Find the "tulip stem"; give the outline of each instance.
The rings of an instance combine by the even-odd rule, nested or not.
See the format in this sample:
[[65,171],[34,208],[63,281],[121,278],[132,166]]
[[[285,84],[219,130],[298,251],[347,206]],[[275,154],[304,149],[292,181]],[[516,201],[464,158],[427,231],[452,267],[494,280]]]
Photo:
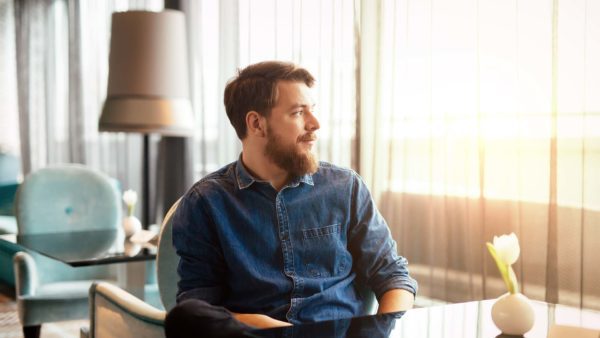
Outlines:
[[493,258],[497,266],[509,293],[513,294],[519,291],[518,289],[515,275],[511,265],[505,264],[498,256],[496,252],[495,248],[490,242],[486,243],[488,250]]
[[516,275],[512,267],[512,265],[508,265],[508,270],[507,268],[508,274],[508,279],[510,284],[509,291],[512,294],[518,293],[519,292],[518,283],[516,277]]
[[128,212],[128,216],[133,216],[134,212],[135,204],[128,204],[127,206]]

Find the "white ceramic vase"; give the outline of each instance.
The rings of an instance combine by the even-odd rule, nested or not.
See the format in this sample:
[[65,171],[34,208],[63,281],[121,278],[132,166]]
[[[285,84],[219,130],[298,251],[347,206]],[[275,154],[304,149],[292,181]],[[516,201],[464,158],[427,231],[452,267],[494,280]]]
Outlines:
[[143,247],[139,244],[130,242],[131,241],[126,241],[128,242],[124,244],[124,254],[128,256],[134,256],[140,252],[142,248]]
[[501,330],[503,334],[512,335],[522,335],[531,330],[535,320],[533,309],[528,298],[524,295],[520,293],[510,294],[508,293],[498,298],[492,307],[492,319],[496,326]]
[[123,219],[123,229],[125,233],[125,236],[128,238],[142,229],[141,222],[134,216],[128,216]]

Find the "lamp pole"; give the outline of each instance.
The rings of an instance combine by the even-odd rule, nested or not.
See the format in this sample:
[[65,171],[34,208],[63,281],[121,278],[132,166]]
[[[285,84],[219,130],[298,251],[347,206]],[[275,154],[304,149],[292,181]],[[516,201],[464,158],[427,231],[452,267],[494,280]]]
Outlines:
[[149,134],[143,134],[143,180],[142,184],[143,198],[143,204],[142,227],[144,229],[148,229],[150,224],[150,167],[149,144]]

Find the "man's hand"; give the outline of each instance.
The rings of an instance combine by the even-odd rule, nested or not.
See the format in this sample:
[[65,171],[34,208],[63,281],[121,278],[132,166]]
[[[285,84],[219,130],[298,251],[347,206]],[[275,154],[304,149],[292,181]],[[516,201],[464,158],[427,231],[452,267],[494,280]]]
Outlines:
[[233,313],[235,319],[245,324],[256,328],[263,329],[279,327],[287,326],[291,326],[291,324],[283,321],[277,320],[268,316],[260,314],[247,314]]
[[394,289],[386,291],[383,295],[379,300],[378,314],[385,313],[403,311],[407,310],[412,308],[414,303],[414,296],[412,293],[402,289]]

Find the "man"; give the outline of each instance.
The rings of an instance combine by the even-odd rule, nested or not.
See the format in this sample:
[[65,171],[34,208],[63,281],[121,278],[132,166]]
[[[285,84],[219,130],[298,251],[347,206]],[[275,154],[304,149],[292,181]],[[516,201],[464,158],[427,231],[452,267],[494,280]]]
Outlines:
[[173,220],[173,243],[180,257],[178,303],[195,298],[228,309],[237,320],[250,326],[262,328],[364,315],[364,302],[354,284],[359,281],[369,286],[379,299],[379,313],[405,310],[412,307],[417,284],[408,274],[406,260],[396,254],[396,247],[385,221],[377,210],[365,184],[355,172],[318,161],[313,153],[319,124],[310,90],[315,80],[309,72],[290,63],[272,61],[255,64],[244,69],[226,86],[224,100],[227,114],[241,141],[243,150],[238,160],[203,178],[190,189],[181,201]]

